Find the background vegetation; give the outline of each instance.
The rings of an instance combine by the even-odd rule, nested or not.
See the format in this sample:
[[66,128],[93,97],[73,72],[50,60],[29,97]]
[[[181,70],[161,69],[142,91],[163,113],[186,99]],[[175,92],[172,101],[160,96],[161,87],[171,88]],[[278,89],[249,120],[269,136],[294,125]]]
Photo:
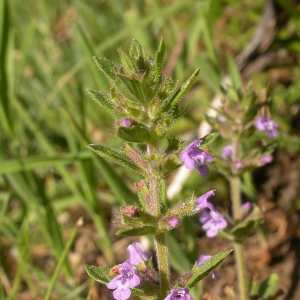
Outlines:
[[[35,1],[1,0],[0,5],[0,43],[1,47],[0,76],[1,115],[0,125],[0,299],[105,299],[107,293],[87,279],[83,267],[85,263],[108,265],[119,262],[128,240],[114,238],[114,207],[118,204],[135,202],[136,197],[133,184],[137,177],[105,162],[84,146],[89,143],[97,143],[116,148],[121,146],[121,141],[113,138],[109,131],[113,126],[111,117],[92,100],[86,89],[105,90],[109,88],[107,81],[97,69],[91,58],[95,55],[118,62],[117,47],[127,48],[134,37],[153,55],[160,38],[164,37],[167,48],[166,70],[182,83],[197,67],[201,67],[201,73],[191,91],[181,104],[190,108],[172,130],[183,138],[187,138],[196,131],[215,94],[222,92],[221,85],[224,76],[237,74],[234,60],[245,48],[255,32],[255,26],[260,22],[266,1],[204,0],[107,1],[85,0],[47,0]],[[287,17],[270,48],[277,55],[274,61],[250,76],[257,91],[268,87],[272,116],[280,125],[281,132],[274,167],[286,166],[285,172],[295,171],[294,181],[279,182],[278,177],[268,191],[256,179],[271,173],[250,173],[244,182],[245,198],[255,199],[261,191],[272,203],[282,194],[282,201],[278,205],[283,214],[288,215],[291,211],[298,216],[300,206],[298,174],[299,170],[300,90],[299,80],[300,26],[299,9],[280,0]],[[170,235],[172,265],[175,271],[183,272],[196,260],[198,239],[204,235],[197,229],[191,231],[188,223],[186,232],[176,239]],[[226,198],[228,191],[223,179],[212,174],[199,189],[199,178],[192,175],[184,187],[182,199],[188,197],[192,191],[207,191],[207,185],[217,189],[219,194],[218,204],[229,210]],[[80,217],[84,217],[84,225],[79,228],[75,224]],[[290,240],[300,239],[298,231]],[[288,186],[288,192],[281,189]]]

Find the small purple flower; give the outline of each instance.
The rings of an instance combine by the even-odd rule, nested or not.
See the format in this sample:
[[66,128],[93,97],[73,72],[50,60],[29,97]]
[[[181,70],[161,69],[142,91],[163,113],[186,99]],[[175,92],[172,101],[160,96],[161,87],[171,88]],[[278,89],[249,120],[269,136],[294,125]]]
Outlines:
[[276,137],[278,133],[276,128],[279,126],[276,122],[270,119],[266,116],[261,116],[254,122],[255,126],[257,129],[262,131],[263,130],[267,132],[268,136],[272,138]]
[[210,238],[215,237],[218,233],[218,231],[226,228],[227,226],[227,222],[220,213],[213,209],[209,212],[205,211],[201,213],[199,219],[202,224],[202,228],[206,231],[206,236]]
[[132,127],[134,122],[130,119],[126,118],[123,118],[120,123],[120,126],[123,127],[128,127],[128,128]]
[[167,223],[169,227],[174,228],[175,228],[181,224],[181,220],[177,217],[175,216],[173,216],[169,218]]
[[193,142],[182,151],[179,157],[180,161],[182,161],[187,169],[197,169],[201,177],[207,177],[209,173],[209,169],[207,165],[204,163],[209,162],[211,162],[215,159],[211,155],[199,149],[198,148],[202,141],[198,140],[197,140]]
[[151,256],[152,255],[151,252],[144,252],[140,243],[134,243],[130,245],[129,245],[127,249],[127,252],[129,257],[128,261],[130,264],[135,266],[142,262],[143,260],[147,261]]
[[[197,262],[197,266],[199,266],[204,263],[204,262],[212,257],[211,255],[201,255],[198,260]],[[218,277],[216,276],[214,272],[212,272],[208,275],[210,275],[212,279],[217,280],[218,280]]]
[[136,275],[135,271],[133,266],[127,262],[118,265],[118,269],[120,274],[111,280],[106,286],[110,289],[116,289],[113,293],[113,297],[117,300],[125,300],[129,298],[131,294],[131,290],[130,289],[135,287],[140,284],[141,281],[138,275]]
[[239,161],[235,162],[235,165],[236,169],[240,169],[244,168],[244,163],[242,161]]
[[202,210],[206,208],[210,208],[208,209],[212,210],[214,209],[212,204],[209,201],[208,203],[208,198],[215,195],[215,190],[212,190],[204,194],[197,198],[195,202],[195,206],[194,211],[198,211]]
[[273,156],[271,155],[262,155],[259,159],[259,163],[260,165],[264,165],[269,163],[272,162],[273,158]]
[[251,202],[244,202],[246,203],[242,204],[241,208],[245,211],[247,211],[247,212],[251,210],[253,205],[252,204]]
[[187,293],[189,293],[189,289],[187,288],[179,288],[175,290],[171,289],[171,290],[170,294],[163,300],[193,300],[193,298]]
[[225,160],[231,160],[232,152],[233,154],[233,147],[230,145],[228,145],[224,147],[222,151],[221,157]]

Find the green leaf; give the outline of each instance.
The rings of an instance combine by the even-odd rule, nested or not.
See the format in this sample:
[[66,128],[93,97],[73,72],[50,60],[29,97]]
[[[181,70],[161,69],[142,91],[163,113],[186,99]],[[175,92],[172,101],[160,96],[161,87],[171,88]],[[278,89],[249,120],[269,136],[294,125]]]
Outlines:
[[119,51],[120,60],[121,60],[122,67],[125,72],[126,73],[132,75],[130,74],[138,73],[139,71],[135,61],[134,60],[134,59],[128,56],[127,53],[120,48],[118,51]]
[[144,171],[137,167],[134,163],[134,162],[127,158],[124,154],[114,150],[101,145],[97,145],[91,144],[87,146],[87,147],[93,151],[98,155],[102,157],[112,161],[120,165],[124,166],[133,171],[145,176],[145,175]]
[[147,101],[147,98],[146,93],[141,82],[138,80],[134,78],[130,78],[125,76],[121,74],[116,74],[115,88],[131,102],[136,103],[143,103]]
[[266,145],[263,149],[261,154],[263,155],[272,154],[274,152],[278,145],[276,142],[271,142],[271,143]]
[[169,111],[172,107],[178,103],[180,99],[184,96],[191,86],[195,78],[196,78],[200,71],[200,68],[198,68],[186,82],[186,83],[181,86],[170,98],[166,104],[164,109],[162,110],[167,111]]
[[97,267],[89,265],[85,265],[85,269],[89,276],[96,281],[101,283],[105,285],[109,282],[110,282],[112,278],[108,275],[110,271],[110,268],[104,267]]
[[177,271],[182,274],[188,271],[190,267],[190,263],[189,260],[181,248],[178,241],[175,236],[173,232],[167,232],[166,237],[169,250],[169,257],[171,266]]
[[170,153],[174,151],[176,151],[180,148],[179,147],[182,143],[182,142],[173,137],[174,138],[167,138],[168,142],[168,146],[166,150],[166,153]]
[[254,282],[251,283],[251,288],[250,295],[258,295],[261,297],[259,298],[265,300],[269,299],[273,299],[270,297],[274,296],[275,292],[276,292],[279,281],[279,275],[276,273],[272,273],[269,278],[264,281],[260,283]]
[[220,132],[214,132],[212,133],[207,135],[200,139],[202,142],[199,147],[200,150],[204,150],[206,148],[215,141],[215,140],[220,134]]
[[124,140],[129,142],[138,143],[151,143],[151,135],[147,128],[143,126],[138,124],[139,125],[134,125],[131,127],[119,127],[116,132],[117,135]]
[[93,90],[89,89],[88,88],[88,92],[92,95],[92,99],[96,101],[99,105],[107,111],[111,113],[114,113],[114,106],[112,102],[110,102],[108,98],[103,95],[103,93],[97,92]]
[[93,58],[97,66],[107,78],[113,81],[115,81],[116,77],[117,68],[114,64],[114,63],[105,58],[99,58],[95,56]]
[[116,233],[116,235],[133,236],[138,236],[150,234],[155,234],[157,231],[157,227],[155,226],[148,225],[144,225],[139,227],[134,227],[118,230]]
[[233,252],[233,249],[232,249],[225,252],[221,252],[216,255],[215,255],[209,259],[199,266],[200,267],[195,266],[193,270],[191,271],[192,273],[191,277],[186,282],[184,287],[188,287],[191,288],[198,282],[206,276],[218,266],[227,256]]
[[[90,277],[96,281],[101,283],[101,284],[105,285],[113,279],[113,277],[109,276],[110,268],[102,267],[97,267],[89,265],[85,265],[85,269],[87,273]],[[147,289],[147,293],[142,290],[144,289],[140,288],[135,288],[131,289],[131,291],[132,295],[137,296],[148,297],[146,296],[152,297],[156,295],[156,291],[152,287],[152,291],[146,284],[145,286],[146,291]]]
[[230,234],[234,235],[237,239],[242,240],[248,236],[256,226],[257,225],[257,221],[255,220],[246,220],[242,222],[235,226],[230,230]]
[[175,155],[169,155],[168,157],[163,160],[162,165],[162,171],[164,175],[165,176],[166,176],[181,166],[180,162],[179,164],[178,161],[178,157]]
[[156,82],[161,78],[162,67],[163,65],[165,52],[165,48],[166,48],[164,43],[163,38],[161,38],[158,51],[156,52],[155,61],[155,76],[153,81]]
[[261,209],[256,205],[252,204],[253,207],[250,214],[248,215],[246,219],[239,223],[231,229],[229,233],[239,240],[242,240],[247,237],[256,226],[257,226],[261,219],[262,215]]
[[141,55],[142,57],[142,47],[139,42],[135,39],[133,39],[131,43],[130,50],[130,55],[136,58],[137,60]]

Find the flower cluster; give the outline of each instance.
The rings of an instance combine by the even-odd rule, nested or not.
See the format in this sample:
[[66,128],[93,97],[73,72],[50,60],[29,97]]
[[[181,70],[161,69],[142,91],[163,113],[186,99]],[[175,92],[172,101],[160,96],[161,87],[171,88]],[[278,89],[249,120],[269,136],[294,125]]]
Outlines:
[[128,260],[121,264],[112,268],[110,274],[113,275],[118,275],[112,279],[106,286],[110,289],[116,289],[113,293],[113,297],[117,300],[125,300],[129,298],[131,294],[131,289],[137,286],[141,283],[141,279],[136,273],[135,266],[139,265],[142,261],[146,261],[151,257],[151,253],[147,252],[143,252],[141,244],[137,243],[132,243],[134,244],[128,246],[127,251],[129,258]]
[[202,227],[206,232],[207,237],[211,238],[216,236],[219,230],[225,229],[227,226],[227,222],[223,217],[214,207],[208,200],[209,197],[214,195],[216,191],[212,190],[203,195],[196,199],[195,207],[194,211],[199,211],[208,208],[210,212],[204,211],[200,214],[199,220],[203,225]]

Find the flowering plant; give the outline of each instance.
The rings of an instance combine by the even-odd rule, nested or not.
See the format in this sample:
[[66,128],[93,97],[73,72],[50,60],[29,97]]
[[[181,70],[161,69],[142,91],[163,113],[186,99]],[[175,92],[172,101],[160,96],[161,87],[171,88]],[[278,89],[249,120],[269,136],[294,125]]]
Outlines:
[[[113,297],[118,300],[126,300],[132,295],[163,300],[178,299],[192,300],[189,291],[193,286],[216,268],[232,251],[221,252],[214,256],[197,263],[185,274],[171,285],[170,278],[170,271],[167,242],[165,236],[167,232],[181,226],[181,221],[184,217],[199,214],[205,209],[210,210],[211,216],[215,222],[212,226],[205,222],[207,228],[225,229],[227,223],[207,199],[215,193],[210,191],[196,199],[192,198],[184,203],[173,205],[167,200],[165,178],[183,163],[189,169],[197,169],[202,178],[208,176],[209,171],[206,163],[210,163],[214,160],[213,156],[204,151],[216,138],[219,134],[213,133],[206,136],[184,148],[182,142],[168,135],[175,121],[184,112],[180,110],[179,102],[186,93],[199,72],[198,68],[182,86],[178,87],[176,82],[170,77],[161,75],[165,53],[165,46],[162,39],[154,59],[149,56],[137,41],[133,40],[129,53],[119,50],[121,66],[117,67],[114,63],[106,59],[94,58],[99,70],[111,81],[112,85],[110,92],[98,92],[90,90],[93,97],[104,109],[115,116],[115,135],[124,141],[123,147],[119,150],[110,149],[102,145],[89,145],[88,147],[99,155],[144,177],[136,184],[139,202],[133,205],[122,207],[119,211],[120,227],[116,234],[130,236],[152,235],[155,247],[155,254],[150,257],[150,253],[145,253],[139,243],[134,243],[127,248],[128,260],[111,268],[86,266],[87,273],[94,279],[114,290]],[[157,269],[151,262],[156,258]],[[164,148],[165,141],[168,141],[168,146]],[[222,220],[222,225],[214,225]]]

